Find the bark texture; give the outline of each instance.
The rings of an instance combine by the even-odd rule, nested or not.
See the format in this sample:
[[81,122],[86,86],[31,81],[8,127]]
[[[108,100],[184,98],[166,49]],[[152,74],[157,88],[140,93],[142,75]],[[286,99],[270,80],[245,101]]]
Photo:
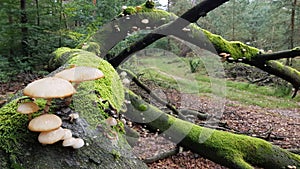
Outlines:
[[[39,133],[32,132],[27,129],[28,121],[28,116],[17,113],[18,100],[24,97],[20,94],[0,109],[0,168],[22,168],[43,169],[62,168],[66,169],[70,168],[84,168],[88,169],[95,168],[148,168],[145,164],[139,160],[131,153],[130,148],[123,134],[123,127],[121,123],[114,129],[109,128],[103,120],[109,116],[103,109],[109,107],[98,100],[106,100],[119,112],[124,100],[124,91],[118,75],[109,63],[101,59],[92,53],[80,50],[74,50],[66,48],[62,48],[54,52],[54,58],[51,63],[64,66],[53,72],[51,75],[70,64],[89,66],[98,68],[105,74],[105,78],[90,82],[86,82],[79,85],[77,92],[72,99],[72,103],[70,107],[65,107],[60,99],[54,99],[50,111],[60,116],[63,121],[62,127],[71,129],[73,136],[83,138],[86,145],[79,149],[75,149],[68,147],[63,147],[61,141],[51,145],[41,145],[37,139]],[[78,112],[80,117],[72,123],[68,117],[69,112]],[[46,103],[44,99],[36,99],[36,102],[41,108],[40,112],[33,114],[38,117]],[[111,140],[108,136],[114,130],[119,133],[118,141]]]
[[183,147],[191,150],[215,162],[231,168],[242,169],[251,169],[255,166],[268,169],[281,168],[287,168],[289,165],[292,166],[300,167],[300,156],[289,152],[276,146],[275,146],[264,140],[243,135],[233,134],[228,132],[215,130],[198,126],[186,121],[181,120],[166,114],[145,102],[133,93],[129,91],[127,94],[127,98],[132,103],[128,105],[128,111],[125,115],[137,123],[142,123],[154,131],[160,130],[161,135]]

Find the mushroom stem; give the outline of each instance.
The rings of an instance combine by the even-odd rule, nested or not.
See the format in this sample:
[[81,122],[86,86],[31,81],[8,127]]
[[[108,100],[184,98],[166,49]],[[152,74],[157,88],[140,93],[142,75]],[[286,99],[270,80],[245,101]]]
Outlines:
[[29,121],[32,120],[32,114],[28,114],[28,119]]
[[75,91],[78,87],[80,83],[81,82],[75,82],[74,86],[73,86],[75,89]]
[[52,98],[51,98],[47,99],[47,100],[43,113],[44,114],[48,113],[51,105]]
[[72,100],[72,96],[70,96],[66,98],[65,101],[65,105],[68,106],[70,105]]
[[[68,106],[71,104],[72,98],[72,94],[71,96],[66,98],[65,105]],[[80,83],[81,82],[75,82],[75,84],[73,86],[75,90],[77,89]]]

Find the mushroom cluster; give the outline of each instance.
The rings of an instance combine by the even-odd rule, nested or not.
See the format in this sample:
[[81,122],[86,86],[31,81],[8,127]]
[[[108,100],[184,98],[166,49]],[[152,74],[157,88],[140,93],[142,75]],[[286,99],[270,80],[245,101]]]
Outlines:
[[32,98],[43,98],[47,100],[47,101],[46,105],[44,109],[44,113],[48,113],[53,98],[63,98],[68,97],[74,94],[76,91],[72,84],[68,81],[60,78],[54,77],[49,77],[37,80],[36,80],[28,84],[24,89],[23,94]]
[[[74,138],[73,139],[71,130],[67,129],[64,129],[61,127],[62,123],[62,119],[57,116],[53,114],[44,114],[42,115],[37,117],[31,120],[28,126],[29,130],[36,132],[41,132],[38,137],[38,141],[42,144],[46,145],[47,144],[53,144],[61,140],[63,140],[63,146],[71,146],[75,149],[81,148],[84,144],[84,143],[83,139],[79,138]],[[65,142],[69,142],[70,138],[71,139],[75,140],[69,145],[65,145]]]
[[[63,146],[71,146],[75,149],[82,147],[84,143],[83,139],[77,138],[72,137],[72,133],[70,129],[65,129],[61,128],[62,122],[61,118],[56,115],[48,113],[49,111],[52,99],[57,98],[68,98],[65,104],[69,105],[71,101],[71,97],[76,93],[76,89],[80,82],[98,79],[104,77],[102,72],[96,68],[81,66],[77,67],[73,67],[62,71],[58,73],[53,77],[47,77],[42,79],[36,80],[30,83],[24,88],[23,93],[25,96],[29,96],[31,98],[42,98],[47,100],[47,102],[42,114],[43,115],[38,116],[31,120],[31,113],[37,112],[40,108],[33,102],[29,102],[23,103],[18,106],[17,111],[24,114],[29,114],[29,121],[28,129],[34,132],[41,132],[38,137],[38,141],[43,144],[53,144],[63,139]],[[79,117],[77,113],[77,116],[71,117],[71,121]],[[74,83],[74,86],[71,84]]]

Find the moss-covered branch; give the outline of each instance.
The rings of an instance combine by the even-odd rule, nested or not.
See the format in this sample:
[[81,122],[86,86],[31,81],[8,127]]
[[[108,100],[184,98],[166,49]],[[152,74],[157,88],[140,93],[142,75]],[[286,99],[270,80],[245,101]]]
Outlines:
[[[150,17],[150,23],[157,26],[161,25],[161,18],[169,18],[171,22],[167,24],[161,26],[156,29],[147,35],[143,38],[138,40],[118,54],[118,55],[109,61],[115,68],[124,61],[132,54],[144,48],[152,43],[157,40],[167,35],[173,35],[193,44],[202,48],[218,54],[224,53],[226,54],[221,56],[223,61],[236,62],[242,62],[261,69],[269,73],[279,77],[291,83],[295,89],[295,92],[293,96],[295,96],[297,92],[300,87],[300,72],[297,70],[288,66],[284,65],[277,61],[269,61],[272,59],[276,59],[288,57],[294,57],[299,55],[299,49],[297,48],[287,51],[278,52],[271,54],[260,53],[260,50],[254,47],[250,46],[238,41],[228,41],[220,36],[212,33],[206,30],[202,29],[195,24],[191,24],[184,29],[182,30],[182,25],[188,25],[190,20],[181,21],[178,25],[174,25],[178,19],[171,13],[151,13],[157,17]],[[193,13],[197,16],[197,12],[190,10],[185,13]]]
[[159,130],[162,135],[166,138],[205,157],[211,160],[230,168],[243,169],[251,169],[255,166],[268,169],[281,168],[287,168],[288,165],[293,166],[300,167],[300,156],[292,153],[273,145],[266,141],[256,138],[249,137],[249,136],[233,134],[228,132],[214,130],[199,126],[173,117],[164,113],[158,109],[146,103],[133,93],[129,91],[127,94],[127,98],[132,103],[128,105],[128,111],[125,115],[136,122],[143,123],[152,130],[155,131]]
[[[160,27],[152,32],[148,34],[143,38],[135,43],[125,50],[124,50],[115,57],[109,60],[109,61],[114,67],[118,67],[125,59],[129,57],[129,55],[142,49],[143,49],[152,43],[159,39],[168,35],[172,35],[172,32],[176,32],[181,30],[185,27],[191,23],[196,22],[200,17],[204,16],[210,11],[216,8],[224,3],[228,1],[229,0],[216,0],[213,2],[208,0],[204,0],[197,5],[186,12],[180,17],[176,19],[168,24]],[[159,20],[160,20],[166,16],[158,16]],[[153,13],[149,12],[152,14],[155,14],[154,10]],[[169,17],[171,16],[170,14]],[[134,26],[136,25],[131,25]]]

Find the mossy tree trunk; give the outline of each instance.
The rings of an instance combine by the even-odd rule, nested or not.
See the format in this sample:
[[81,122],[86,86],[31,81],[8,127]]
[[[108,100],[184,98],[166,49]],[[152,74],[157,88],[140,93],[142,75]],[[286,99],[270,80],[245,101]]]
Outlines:
[[300,167],[300,156],[289,152],[276,146],[275,146],[264,140],[243,135],[233,134],[228,132],[215,130],[199,126],[176,118],[165,113],[145,102],[135,94],[129,91],[127,94],[127,99],[132,103],[127,105],[128,110],[125,115],[134,121],[147,126],[152,131],[159,131],[162,136],[176,143],[181,146],[199,154],[215,162],[231,168],[242,169],[251,169],[255,166],[269,169],[282,168],[286,168],[290,165]]
[[[61,141],[52,145],[41,145],[37,139],[39,133],[32,132],[27,129],[28,121],[28,117],[17,112],[18,100],[24,98],[20,92],[15,98],[0,109],[0,168],[5,169],[9,168],[40,169],[65,168],[63,169],[80,168],[86,169],[111,168],[147,168],[147,166],[133,155],[130,147],[124,137],[121,122],[115,130],[119,133],[118,141],[114,142],[106,135],[111,133],[112,129],[105,124],[104,120],[109,116],[103,111],[107,106],[98,100],[107,100],[115,109],[119,111],[124,100],[124,91],[118,75],[109,63],[101,59],[92,53],[81,50],[74,50],[67,48],[62,48],[54,52],[54,58],[51,63],[61,67],[49,75],[50,76],[71,64],[94,67],[98,68],[104,73],[105,78],[90,82],[85,82],[79,85],[77,92],[72,99],[72,103],[70,107],[65,107],[62,100],[55,98],[50,109],[50,113],[54,113],[61,117],[63,121],[62,127],[70,129],[74,137],[78,137],[83,138],[86,145],[79,149],[75,149],[68,147],[63,147]],[[40,112],[33,114],[34,117],[40,114],[46,102],[42,99],[36,99],[37,104],[41,107]],[[75,112],[79,113],[80,118],[71,123],[68,115]]]

